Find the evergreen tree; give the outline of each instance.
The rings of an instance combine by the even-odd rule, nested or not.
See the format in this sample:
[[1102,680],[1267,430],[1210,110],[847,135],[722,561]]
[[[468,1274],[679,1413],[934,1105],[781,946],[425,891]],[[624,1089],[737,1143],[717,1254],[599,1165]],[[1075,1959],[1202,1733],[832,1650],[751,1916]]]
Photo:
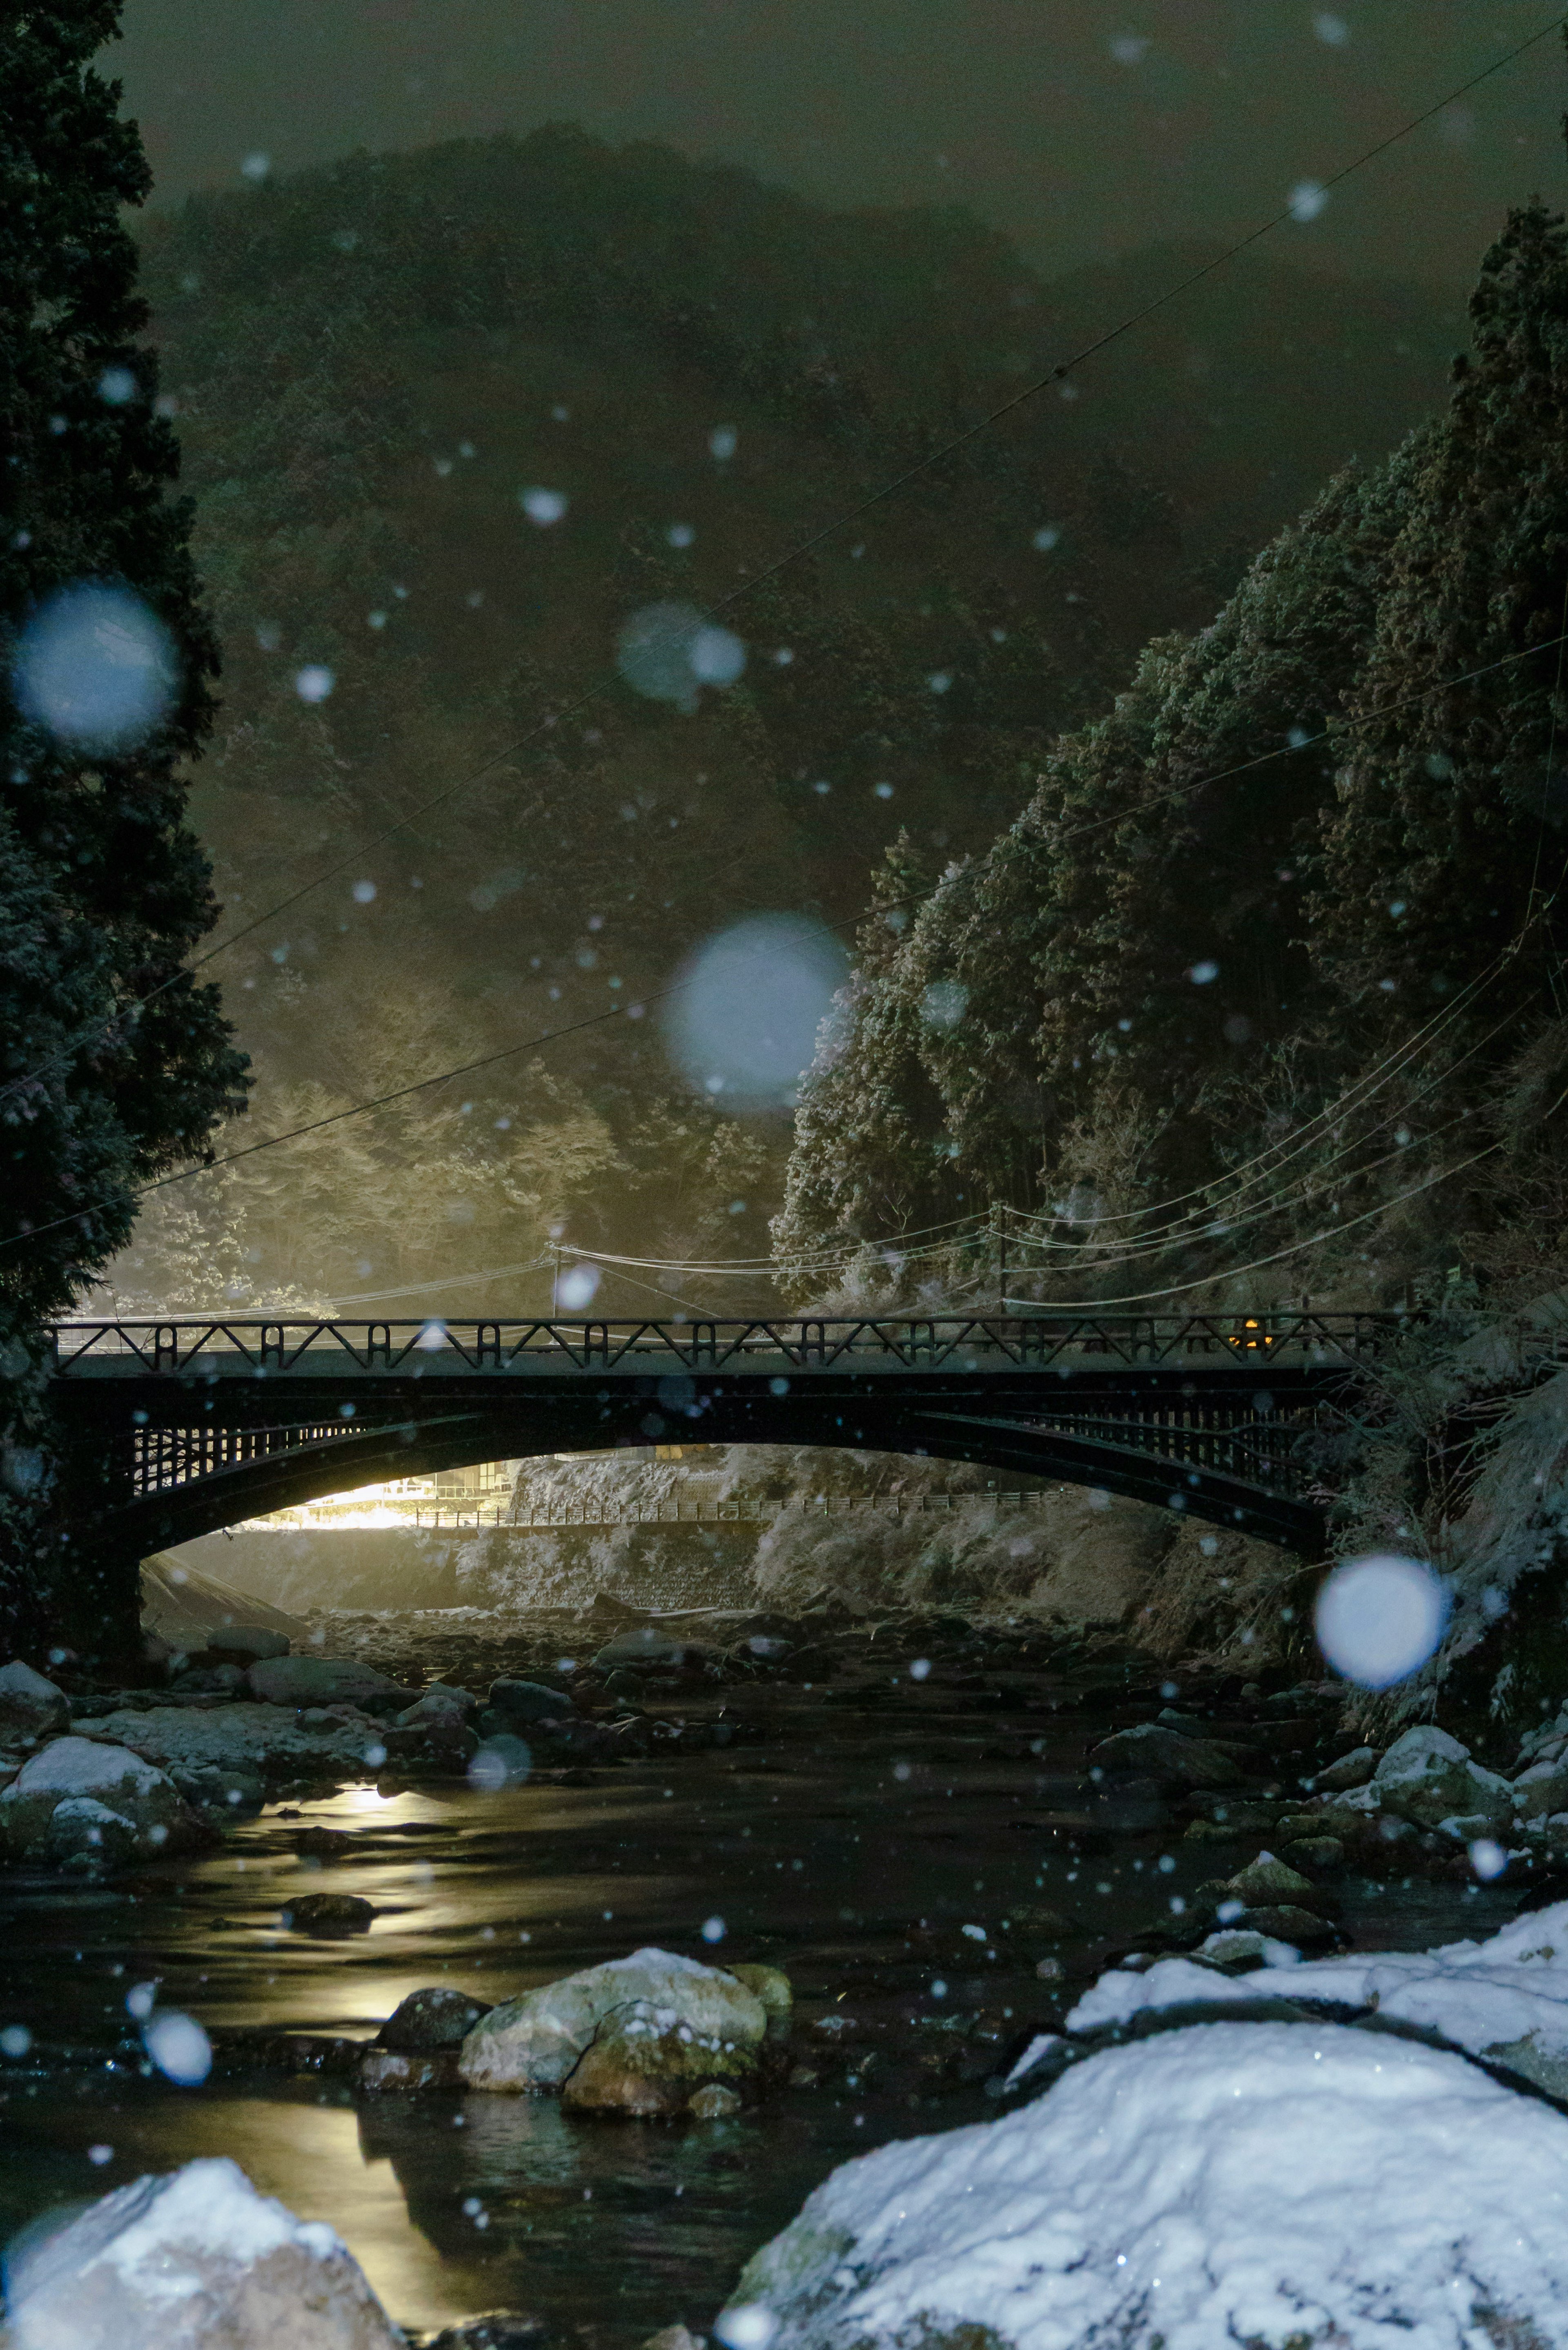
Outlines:
[[938,1222],[953,1214],[942,1102],[923,1069],[921,1006],[909,999],[899,951],[933,886],[932,868],[903,829],[873,876],[871,910],[857,936],[857,972],[837,1002],[815,1060],[802,1084],[784,1204],[772,1229],[782,1285],[802,1300],[820,1297],[846,1284],[897,1291],[898,1275],[879,1259],[856,1260],[876,1242]]
[[1348,710],[1361,723],[1347,742],[1310,917],[1314,959],[1345,995],[1382,1030],[1413,1025],[1531,931],[1524,953],[1513,953],[1476,1008],[1486,1025],[1540,990],[1543,952],[1555,959],[1568,938],[1561,908],[1544,909],[1563,878],[1568,805],[1568,701],[1552,693],[1561,671],[1556,641],[1568,621],[1568,250],[1562,222],[1538,203],[1514,212],[1486,258],[1470,304],[1474,355],[1458,359],[1449,412],[1424,446],[1370,649]]
[[[185,822],[182,767],[210,730],[217,657],[188,552],[190,505],[168,494],[179,466],[175,437],[158,403],[156,359],[141,339],[147,318],[120,207],[143,202],[151,182],[135,124],[119,119],[119,85],[100,78],[89,60],[118,31],[119,0],[0,1],[0,404],[6,461],[0,470],[0,1650],[32,1638],[47,1582],[48,1440],[38,1410],[37,1324],[71,1305],[130,1231],[135,1186],[201,1153],[215,1120],[242,1107],[244,1061],[233,1048],[215,990],[182,972],[183,960],[216,918],[206,860]],[[91,709],[104,663],[124,662],[126,631],[147,697],[139,720]]]

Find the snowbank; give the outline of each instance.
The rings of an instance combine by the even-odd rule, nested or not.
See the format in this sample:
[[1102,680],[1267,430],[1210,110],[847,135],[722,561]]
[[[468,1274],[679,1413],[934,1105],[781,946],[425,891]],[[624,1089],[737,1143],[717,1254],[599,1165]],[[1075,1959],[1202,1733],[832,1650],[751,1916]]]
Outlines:
[[1102,1976],[1065,2019],[1069,2033],[1127,2022],[1137,2013],[1185,2004],[1282,1997],[1376,2011],[1384,2017],[1436,2031],[1458,2046],[1510,2067],[1556,2094],[1568,2095],[1568,1902],[1515,1918],[1486,1941],[1459,1941],[1422,1953],[1385,1952],[1266,1967],[1234,1978],[1184,1959],[1161,1960],[1146,1972],[1114,1970]]
[[226,2350],[395,2350],[404,2338],[381,2312],[357,2264],[330,2227],[300,2221],[275,2199],[260,2195],[233,2160],[194,2160],[174,2174],[141,2179],[106,2197],[61,2228],[29,2230],[5,2257],[6,2309],[14,2350],[203,2350],[221,2342]]
[[753,2259],[716,2330],[722,2342],[795,2350],[917,2342],[941,2350],[958,2334],[1017,2350],[1212,2350],[1222,2343],[1367,2350],[1466,2350],[1504,2341],[1551,2350],[1568,2344],[1568,2118],[1501,2087],[1459,2055],[1351,2029],[1257,2022],[1181,2030],[1087,2059],[1035,2104],[1000,2121],[889,2146],[834,2173],[788,2229]]

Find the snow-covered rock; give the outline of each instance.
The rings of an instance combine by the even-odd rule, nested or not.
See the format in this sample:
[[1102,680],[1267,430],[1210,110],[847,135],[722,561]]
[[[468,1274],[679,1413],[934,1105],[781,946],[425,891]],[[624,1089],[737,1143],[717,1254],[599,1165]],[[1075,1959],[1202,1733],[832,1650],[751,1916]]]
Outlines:
[[1481,2344],[1568,2345],[1568,2118],[1504,2088],[1455,2054],[1350,2029],[1262,2023],[1190,2028],[1098,2054],[1068,2073],[1037,2102],[997,2121],[891,2145],[836,2170],[746,2269],[714,2332],[732,2350],[834,2350],[919,2343],[932,2350],[979,2341],[1002,2350],[1212,2350],[1222,2343],[1304,2350],[1478,2350]]
[[19,1659],[0,1667],[0,1744],[16,1744],[38,1740],[64,1728],[69,1721],[69,1702],[58,1687]]
[[160,1706],[145,1711],[124,1710],[81,1724],[81,1736],[121,1744],[177,1776],[195,1779],[227,1771],[250,1772],[262,1775],[316,1771],[329,1774],[378,1767],[367,1758],[381,1752],[381,1727],[349,1706],[309,1709],[316,1718],[306,1720],[270,1703],[241,1701],[211,1708]]
[[1435,1828],[1450,1816],[1482,1817],[1496,1827],[1512,1817],[1514,1794],[1505,1780],[1476,1762],[1460,1742],[1434,1725],[1422,1725],[1407,1731],[1385,1752],[1373,1779],[1383,1807],[1421,1827]]
[[1521,1773],[1512,1783],[1517,1817],[1526,1821],[1549,1818],[1568,1809],[1568,1760],[1550,1761],[1544,1759]]
[[111,2194],[52,2233],[38,2230],[8,2249],[6,2271],[8,2339],[14,2350],[399,2350],[405,2338],[381,2310],[353,2256],[327,2225],[301,2222],[277,2200],[260,2195],[233,2160],[194,2160],[171,2175],[146,2177]]
[[1437,2032],[1457,2046],[1507,2067],[1558,2095],[1568,2096],[1568,1902],[1517,1918],[1485,1941],[1459,1941],[1420,1953],[1395,1952],[1347,1955],[1292,1964],[1285,1972],[1273,1964],[1235,1979],[1185,1959],[1161,1960],[1145,1972],[1114,1970],[1103,1974],[1065,2019],[1069,2033],[1125,2022],[1139,2012],[1201,2002],[1285,1997],[1364,2011]]
[[0,1846],[12,1857],[88,1864],[175,1854],[213,1842],[213,1831],[183,1800],[165,1773],[126,1748],[78,1737],[57,1738],[31,1758],[0,1794]]
[[478,2022],[462,2042],[460,2064],[462,2077],[472,2088],[535,2093],[558,2088],[570,2076],[607,2016],[642,2003],[657,2017],[670,2016],[670,2027],[716,2045],[755,2052],[764,2041],[768,2017],[762,1998],[727,1971],[658,1949],[645,1948],[628,1957],[577,1972],[500,2004]]

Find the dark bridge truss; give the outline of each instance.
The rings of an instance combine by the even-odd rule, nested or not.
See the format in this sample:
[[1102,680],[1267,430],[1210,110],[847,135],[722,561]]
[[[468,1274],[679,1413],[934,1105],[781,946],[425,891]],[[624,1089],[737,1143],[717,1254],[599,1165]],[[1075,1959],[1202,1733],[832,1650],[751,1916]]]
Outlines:
[[1137,1315],[1109,1314],[637,1322],[246,1320],[63,1324],[53,1332],[55,1413],[78,1461],[97,1466],[97,1499],[75,1534],[80,1544],[152,1549],[328,1492],[489,1458],[676,1440],[837,1445],[964,1460],[1128,1494],[1310,1553],[1325,1533],[1316,1464],[1344,1422],[1346,1403],[1403,1319],[1392,1315]]

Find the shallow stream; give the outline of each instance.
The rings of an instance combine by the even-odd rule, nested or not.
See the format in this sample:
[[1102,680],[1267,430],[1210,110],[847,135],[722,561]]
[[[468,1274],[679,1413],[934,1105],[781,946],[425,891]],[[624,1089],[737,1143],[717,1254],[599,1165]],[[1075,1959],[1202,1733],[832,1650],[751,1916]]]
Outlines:
[[[846,1634],[791,1675],[725,1686],[683,1713],[756,1727],[758,1742],[653,1756],[483,1794],[458,1780],[360,1787],[265,1811],[234,1826],[220,1853],[98,1885],[14,1877],[3,1887],[4,2013],[34,2035],[26,2055],[0,2062],[0,2226],[7,2234],[41,2213],[200,2154],[226,2153],[296,2212],[338,2229],[393,2316],[416,2334],[497,2308],[536,2315],[543,2337],[626,2350],[677,2319],[706,2330],[743,2262],[836,2164],[882,2141],[994,2116],[996,2080],[1031,2030],[1057,2022],[1067,1996],[1206,1880],[1242,1865],[1268,1840],[1255,1829],[1225,1844],[1184,1841],[1188,1819],[1143,1789],[1092,1780],[1087,1750],[1113,1729],[1152,1717],[1170,1697],[1140,1668],[950,1629],[940,1638],[909,1627]],[[760,2108],[718,2123],[648,2124],[571,2116],[552,2101],[438,2093],[368,2097],[296,2043],[289,2062],[254,2034],[370,2035],[410,1990],[444,1981],[490,2002],[647,1943],[721,1960],[763,1959],[786,1970],[796,1993],[794,2084]],[[1409,1947],[1493,1930],[1518,1905],[1517,1887],[1349,1879],[1335,1887],[1345,1932],[1356,1947]],[[476,1688],[551,1654],[586,1654],[589,1633],[564,1618],[437,1634],[431,1617],[375,1625],[376,1656]],[[132,1985],[151,1981],[214,2034],[219,2061],[202,2086],[181,2089],[147,2072],[124,2002]],[[367,1935],[317,1941],[283,1929],[279,1908],[302,1889],[367,1896],[379,1913]],[[1263,1701],[1231,1696],[1231,1711],[1261,1725],[1257,1792],[1292,1793],[1314,1757],[1293,1728],[1275,1739]],[[295,1850],[308,1826],[348,1830],[349,1854],[323,1866]]]

